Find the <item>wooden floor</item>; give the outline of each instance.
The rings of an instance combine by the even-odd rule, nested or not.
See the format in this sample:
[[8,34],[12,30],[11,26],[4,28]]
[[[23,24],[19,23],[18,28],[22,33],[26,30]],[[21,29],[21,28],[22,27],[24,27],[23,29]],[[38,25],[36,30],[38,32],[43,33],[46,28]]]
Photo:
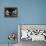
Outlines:
[[[46,46],[46,42],[44,41],[38,41],[32,42],[31,40],[25,41],[26,40],[21,40],[19,44],[15,44],[14,46]],[[8,46],[8,44],[0,44],[0,46]]]
[[25,41],[27,40],[23,41],[25,40],[21,40],[20,45],[21,46],[46,46],[46,42],[44,41],[36,41],[32,42],[31,40]]

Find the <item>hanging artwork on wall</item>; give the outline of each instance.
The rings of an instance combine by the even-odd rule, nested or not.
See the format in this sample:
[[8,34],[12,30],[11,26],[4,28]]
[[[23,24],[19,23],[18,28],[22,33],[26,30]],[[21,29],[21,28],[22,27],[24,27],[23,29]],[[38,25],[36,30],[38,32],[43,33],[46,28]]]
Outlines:
[[5,10],[5,17],[17,17],[18,15],[18,11],[17,7],[6,7]]

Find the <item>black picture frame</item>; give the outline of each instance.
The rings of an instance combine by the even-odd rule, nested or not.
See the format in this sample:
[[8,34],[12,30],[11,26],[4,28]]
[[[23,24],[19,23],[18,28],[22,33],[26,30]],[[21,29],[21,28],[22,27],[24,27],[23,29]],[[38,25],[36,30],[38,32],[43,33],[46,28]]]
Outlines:
[[5,17],[17,17],[18,15],[18,8],[16,7],[5,7],[5,10],[4,11]]

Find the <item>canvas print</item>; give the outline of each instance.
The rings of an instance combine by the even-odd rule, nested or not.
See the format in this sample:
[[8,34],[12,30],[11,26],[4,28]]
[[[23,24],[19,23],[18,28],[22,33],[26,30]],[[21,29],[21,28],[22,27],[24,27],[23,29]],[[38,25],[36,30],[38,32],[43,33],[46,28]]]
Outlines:
[[17,8],[18,7],[6,7],[5,10],[5,17],[17,17],[17,13],[18,15],[17,11],[18,13]]

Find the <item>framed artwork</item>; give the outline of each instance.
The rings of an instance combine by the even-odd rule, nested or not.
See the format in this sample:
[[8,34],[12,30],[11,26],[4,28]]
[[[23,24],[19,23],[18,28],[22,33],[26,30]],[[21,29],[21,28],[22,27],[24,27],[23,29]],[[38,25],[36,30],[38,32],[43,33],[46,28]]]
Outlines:
[[17,17],[18,15],[18,8],[16,7],[5,7],[5,12],[4,10],[5,14],[5,17]]

